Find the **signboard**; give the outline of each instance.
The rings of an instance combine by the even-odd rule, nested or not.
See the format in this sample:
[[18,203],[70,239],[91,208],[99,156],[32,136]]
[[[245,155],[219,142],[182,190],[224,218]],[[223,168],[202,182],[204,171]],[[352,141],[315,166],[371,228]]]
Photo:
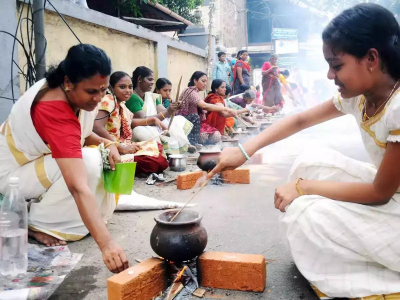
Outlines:
[[289,54],[298,53],[299,51],[299,46],[297,38],[296,40],[275,40],[275,53],[278,54]]
[[286,57],[282,56],[280,56],[278,61],[278,65],[280,66],[284,66],[288,67],[289,66],[293,66],[297,65],[297,57],[293,56]]
[[273,28],[272,31],[272,39],[275,40],[279,39],[288,40],[297,40],[298,36],[298,31],[297,29],[283,28]]

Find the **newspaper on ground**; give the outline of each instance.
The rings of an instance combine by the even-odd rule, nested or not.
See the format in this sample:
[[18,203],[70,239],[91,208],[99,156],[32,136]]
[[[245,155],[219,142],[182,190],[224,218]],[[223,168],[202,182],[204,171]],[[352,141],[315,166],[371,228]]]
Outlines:
[[82,254],[72,253],[67,246],[47,247],[29,244],[28,251],[28,272],[22,276],[10,278],[10,277],[0,276],[0,299],[5,300],[44,300],[48,299],[74,267],[82,258]]

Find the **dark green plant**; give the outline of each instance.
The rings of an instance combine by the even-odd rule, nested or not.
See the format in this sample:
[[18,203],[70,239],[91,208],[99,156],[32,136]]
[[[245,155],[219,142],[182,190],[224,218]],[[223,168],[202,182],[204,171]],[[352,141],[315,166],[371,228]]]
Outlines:
[[[157,2],[168,8],[172,11],[178,14],[184,18],[194,23],[200,23],[199,17],[196,17],[192,12],[196,7],[202,5],[204,2],[204,0],[161,0],[152,2]],[[140,5],[144,3],[147,4],[149,0],[114,0],[116,7],[119,8],[121,13],[126,14],[132,14],[136,17],[142,16],[140,9]]]

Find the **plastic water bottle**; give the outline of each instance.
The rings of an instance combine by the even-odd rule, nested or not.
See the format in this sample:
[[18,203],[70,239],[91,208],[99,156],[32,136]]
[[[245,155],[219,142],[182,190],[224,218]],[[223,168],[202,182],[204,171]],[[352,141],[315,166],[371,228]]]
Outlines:
[[3,200],[0,215],[0,274],[4,276],[11,276],[13,277],[27,272],[28,264],[28,214],[26,200],[20,196],[18,187],[19,179],[18,177],[11,177],[8,181],[10,190],[8,195]]

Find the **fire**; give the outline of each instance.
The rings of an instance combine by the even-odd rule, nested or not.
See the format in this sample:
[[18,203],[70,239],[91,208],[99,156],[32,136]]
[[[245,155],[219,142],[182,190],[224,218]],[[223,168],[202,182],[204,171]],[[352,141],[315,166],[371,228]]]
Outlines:
[[178,274],[175,280],[174,279],[174,283],[180,281],[187,267],[188,266],[184,266],[184,267]]

